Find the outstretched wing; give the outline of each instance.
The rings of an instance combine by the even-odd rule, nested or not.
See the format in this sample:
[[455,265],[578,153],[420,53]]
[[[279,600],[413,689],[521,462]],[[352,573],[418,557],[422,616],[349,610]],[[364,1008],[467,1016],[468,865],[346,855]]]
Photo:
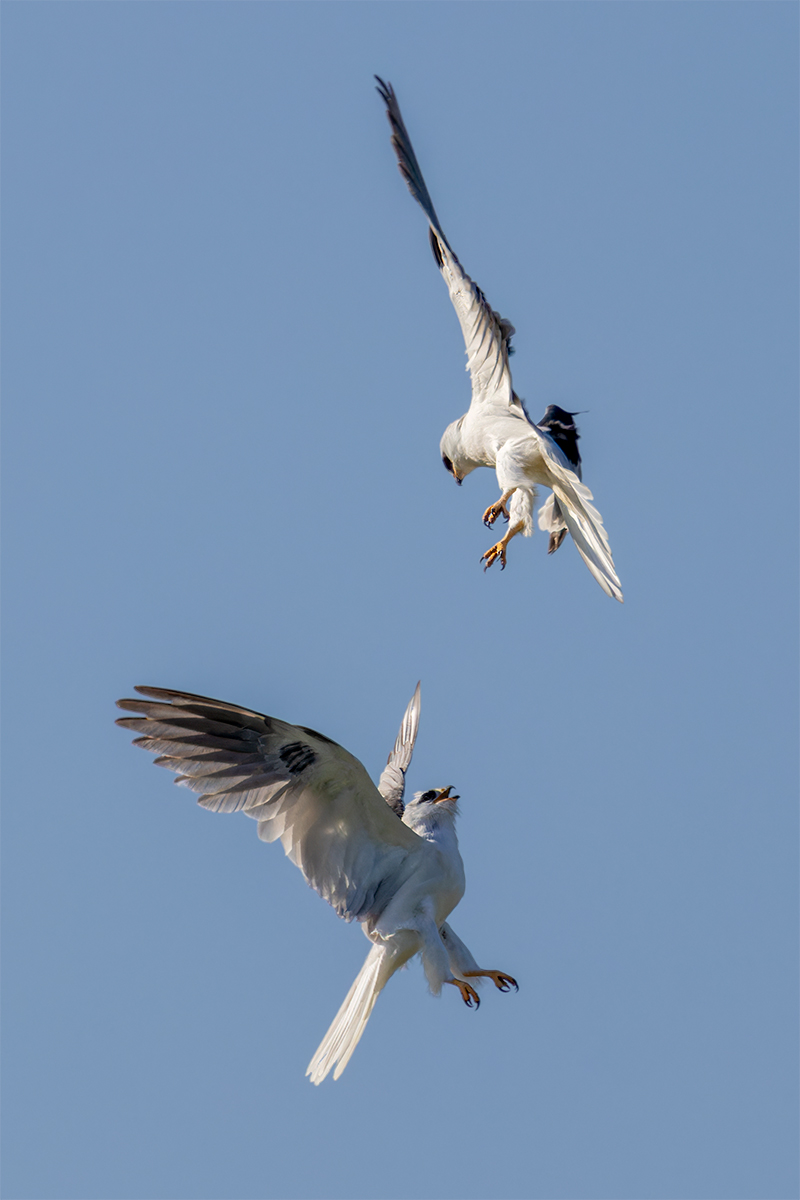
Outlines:
[[405,786],[405,774],[411,761],[419,726],[420,708],[420,684],[419,682],[405,712],[395,744],[379,781],[378,790],[397,816],[402,818],[404,811],[403,799]]
[[377,918],[413,868],[411,860],[425,843],[390,810],[359,761],[343,748],[322,735],[237,706],[193,694],[159,688],[139,687],[135,690],[148,699],[123,699],[117,705],[141,716],[121,718],[116,723],[139,734],[134,744],[159,755],[155,763],[177,773],[176,784],[201,794],[198,803],[213,812],[242,812],[258,821],[258,836],[267,842],[280,838],[287,856],[300,868],[309,884],[346,920]]
[[479,404],[494,400],[510,406],[514,399],[509,365],[510,343],[515,331],[512,324],[493,311],[481,290],[464,271],[445,237],[434,208],[400,112],[393,88],[375,75],[379,85],[377,89],[385,104],[392,133],[391,139],[398,161],[398,165],[412,195],[420,205],[428,218],[431,247],[450,294],[465,340],[468,367],[472,383],[472,404]]

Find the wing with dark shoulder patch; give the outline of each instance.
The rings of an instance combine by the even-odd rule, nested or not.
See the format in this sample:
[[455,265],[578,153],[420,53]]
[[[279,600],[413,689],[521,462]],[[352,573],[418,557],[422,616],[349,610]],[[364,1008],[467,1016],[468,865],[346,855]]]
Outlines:
[[398,817],[402,818],[405,806],[403,800],[405,785],[405,775],[411,760],[419,726],[420,708],[420,684],[419,682],[405,712],[395,744],[379,781],[378,790]]
[[359,761],[342,747],[324,736],[253,711],[198,695],[161,688],[140,687],[135,690],[147,698],[118,700],[118,706],[138,716],[120,718],[117,723],[138,735],[135,744],[157,755],[156,764],[177,773],[176,784],[199,794],[198,804],[214,812],[241,812],[257,820],[259,837],[266,841],[281,840],[286,853],[301,870],[311,886],[347,920],[376,918],[405,877],[410,858],[423,842],[391,812]]

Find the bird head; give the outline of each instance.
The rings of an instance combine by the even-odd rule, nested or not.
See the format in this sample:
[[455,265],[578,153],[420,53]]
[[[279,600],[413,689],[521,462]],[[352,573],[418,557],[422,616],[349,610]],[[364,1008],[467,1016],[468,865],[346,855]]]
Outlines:
[[413,800],[405,807],[404,822],[414,828],[433,829],[443,823],[454,821],[458,811],[457,807],[458,795],[450,795],[453,790],[451,786],[444,788],[435,789],[415,793]]
[[463,417],[448,426],[443,435],[440,444],[440,450],[444,467],[453,477],[460,486],[464,477],[472,471],[478,464],[471,462],[464,452],[462,441]]

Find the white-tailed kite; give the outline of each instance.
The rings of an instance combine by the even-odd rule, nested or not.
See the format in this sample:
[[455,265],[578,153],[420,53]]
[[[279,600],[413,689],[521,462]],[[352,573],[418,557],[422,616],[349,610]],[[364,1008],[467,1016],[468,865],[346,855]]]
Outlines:
[[621,602],[623,598],[602,519],[592,502],[592,493],[581,481],[581,459],[577,448],[578,432],[571,413],[551,404],[538,424],[531,422],[522,400],[513,391],[509,360],[514,327],[491,308],[481,290],[464,271],[444,235],[420,169],[392,87],[376,76],[392,131],[392,141],[401,174],[428,219],[430,241],[434,256],[448,288],[464,337],[473,395],[468,412],[445,430],[440,446],[443,463],[459,484],[477,466],[495,467],[502,497],[482,514],[484,522],[490,528],[501,514],[510,522],[507,534],[481,557],[486,569],[499,559],[504,568],[508,543],[518,532],[528,536],[533,532],[533,509],[537,483],[549,487],[553,493],[539,511],[539,526],[550,533],[548,553],[557,550],[568,530],[587,566],[605,592]]
[[504,972],[481,969],[445,920],[464,895],[465,877],[455,830],[457,808],[451,787],[427,790],[403,805],[404,782],[418,730],[420,698],[419,684],[404,716],[396,743],[376,789],[361,762],[324,735],[227,703],[179,691],[147,687],[135,688],[145,699],[122,699],[117,706],[142,715],[118,719],[118,724],[139,734],[134,743],[159,756],[155,763],[177,773],[176,784],[201,794],[198,804],[214,812],[242,812],[258,821],[258,836],[267,843],[280,838],[287,856],[299,867],[309,884],[347,921],[358,919],[373,947],[307,1070],[313,1084],[319,1084],[333,1068],[338,1079],[356,1047],[378,995],[394,972],[419,952],[431,991],[438,995],[444,983],[456,985],[467,1007],[479,1006],[478,995],[469,980],[490,977],[501,992],[518,985]]

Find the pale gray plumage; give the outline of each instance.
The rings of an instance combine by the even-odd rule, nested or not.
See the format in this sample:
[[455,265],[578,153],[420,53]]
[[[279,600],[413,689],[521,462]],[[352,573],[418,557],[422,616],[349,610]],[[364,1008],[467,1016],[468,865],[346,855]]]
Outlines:
[[[154,763],[177,773],[176,784],[201,794],[197,803],[213,812],[239,812],[258,821],[258,837],[269,843],[280,838],[287,856],[300,868],[309,884],[345,919],[376,922],[404,879],[407,856],[418,848],[419,840],[387,807],[361,763],[340,746],[314,731],[209,698],[159,688],[139,687],[135,690],[151,699],[118,701],[119,707],[145,715],[119,719],[118,724],[141,735],[134,743],[160,755]],[[303,746],[310,752],[301,757]]]
[[468,365],[474,392],[482,393],[507,386],[507,402],[511,402],[510,375],[508,371],[508,357],[515,330],[512,324],[492,309],[478,285],[464,272],[444,233],[433,205],[400,111],[393,87],[376,76],[379,93],[384,101],[392,133],[391,141],[396,153],[399,168],[412,194],[429,219],[431,247],[438,265],[444,277],[466,341]]
[[[404,783],[419,726],[420,684],[409,704],[378,791],[358,760],[325,735],[234,705],[185,692],[144,686],[136,689],[145,699],[120,699],[118,706],[137,715],[118,719],[118,724],[139,735],[134,743],[158,756],[154,762],[176,773],[176,784],[199,794],[198,804],[214,812],[241,812],[257,821],[259,838],[268,842],[280,839],[288,857],[299,867],[308,882],[346,920],[358,920],[373,946],[353,987],[308,1068],[312,1081],[319,1084],[332,1068],[337,1079],[353,1052],[380,991],[394,972],[418,952],[434,993],[445,983],[456,984],[469,1005],[478,996],[462,976],[473,971],[474,959],[444,930],[446,918],[464,894],[465,878],[455,832],[456,800],[447,788],[417,794],[409,805],[403,806]],[[508,975],[477,970],[477,975],[490,974],[501,991],[514,984]]]
[[376,76],[392,131],[392,141],[401,174],[428,219],[431,245],[462,329],[472,387],[470,410],[447,427],[439,445],[444,465],[458,483],[479,466],[495,467],[502,498],[484,513],[484,521],[491,526],[501,514],[510,521],[509,532],[482,557],[486,568],[499,559],[505,567],[507,544],[514,535],[533,533],[533,508],[537,483],[552,489],[555,499],[546,503],[539,517],[540,526],[550,532],[549,551],[557,549],[568,529],[592,575],[608,595],[622,602],[622,593],[601,516],[592,503],[592,494],[580,479],[580,455],[571,462],[565,453],[562,420],[573,416],[551,405],[538,425],[531,421],[520,398],[514,392],[509,364],[514,326],[490,307],[482,291],[465,272],[445,236],[430,197],[392,87]]
[[405,786],[405,775],[411,760],[419,726],[420,710],[420,684],[419,682],[404,715],[396,740],[378,784],[378,790],[395,813],[402,818],[404,811],[403,799]]

